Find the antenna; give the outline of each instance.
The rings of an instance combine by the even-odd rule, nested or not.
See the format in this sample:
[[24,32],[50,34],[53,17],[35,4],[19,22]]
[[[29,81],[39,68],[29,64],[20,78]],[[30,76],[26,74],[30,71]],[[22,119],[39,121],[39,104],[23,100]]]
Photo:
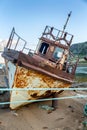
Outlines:
[[70,13],[69,13],[65,24],[63,28],[63,32],[65,30],[68,22],[72,12],[71,10]]
[[71,10],[70,13],[69,13],[66,21],[64,27],[63,25],[63,29],[61,37],[62,37],[63,34],[65,30],[67,25],[72,12]]

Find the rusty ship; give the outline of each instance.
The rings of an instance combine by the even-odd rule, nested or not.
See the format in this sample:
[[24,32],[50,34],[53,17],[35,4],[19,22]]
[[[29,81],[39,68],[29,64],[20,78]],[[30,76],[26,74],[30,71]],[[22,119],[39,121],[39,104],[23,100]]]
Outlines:
[[[73,63],[71,59],[72,55],[70,51],[70,47],[74,36],[64,31],[65,27],[62,31],[55,28],[54,27],[46,26],[44,31],[39,39],[39,41],[35,51],[29,49],[26,45],[27,42],[23,39],[16,33],[14,28],[13,28],[6,47],[4,49],[2,56],[3,56],[5,60],[6,70],[8,77],[9,84],[9,88],[14,88],[17,90],[15,91],[11,91],[10,94],[10,107],[11,109],[15,109],[28,103],[26,101],[30,100],[40,99],[48,97],[59,92],[60,91],[51,90],[47,90],[41,91],[43,90],[39,90],[33,91],[35,90],[21,91],[16,89],[22,88],[20,89],[31,88],[59,88],[70,87],[71,85],[74,81],[75,71],[77,66],[78,60],[74,61]],[[69,13],[65,26],[66,26],[68,20],[70,16],[70,14]],[[14,104],[15,101],[19,101],[19,103]],[[24,101],[26,102],[20,102],[22,100],[26,100]]]

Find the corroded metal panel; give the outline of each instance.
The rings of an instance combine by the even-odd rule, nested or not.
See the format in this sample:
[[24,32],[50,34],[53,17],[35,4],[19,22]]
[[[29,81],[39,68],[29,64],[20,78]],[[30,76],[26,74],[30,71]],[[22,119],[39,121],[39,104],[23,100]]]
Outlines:
[[[13,88],[57,88],[70,87],[71,84],[67,82],[53,78],[44,74],[42,74],[36,71],[28,69],[18,66],[17,66],[15,75],[14,79]],[[55,92],[59,92],[57,91],[51,91],[43,90],[45,91],[35,90],[31,91],[31,90],[22,91],[16,90],[18,91],[13,91],[11,92],[11,96],[10,100],[11,102],[16,101],[27,100],[31,100],[35,99],[42,98],[49,96],[53,93]],[[24,105],[27,103],[23,103],[11,104],[10,102],[10,107],[11,109],[15,109],[22,105]]]

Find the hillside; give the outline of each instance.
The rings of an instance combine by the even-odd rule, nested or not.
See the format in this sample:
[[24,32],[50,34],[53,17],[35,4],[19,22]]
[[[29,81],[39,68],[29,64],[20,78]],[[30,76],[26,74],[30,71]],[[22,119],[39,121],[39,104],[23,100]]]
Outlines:
[[84,58],[86,55],[87,57],[87,40],[86,42],[78,43],[72,45],[70,49],[72,53],[73,53],[75,57],[79,57],[79,66],[87,66],[87,62]]
[[76,55],[80,55],[78,56],[83,57],[87,55],[87,40],[86,42],[78,43],[72,45],[70,49],[73,54]]

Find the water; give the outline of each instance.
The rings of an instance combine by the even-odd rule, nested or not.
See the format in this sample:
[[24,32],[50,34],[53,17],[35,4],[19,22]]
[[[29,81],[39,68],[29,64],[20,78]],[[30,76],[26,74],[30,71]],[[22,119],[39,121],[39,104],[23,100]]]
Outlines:
[[87,75],[87,67],[77,67],[76,71],[76,75],[77,74]]
[[82,82],[87,82],[87,67],[84,67],[80,66],[82,67],[77,67],[76,72],[76,77],[75,77],[77,81]]

